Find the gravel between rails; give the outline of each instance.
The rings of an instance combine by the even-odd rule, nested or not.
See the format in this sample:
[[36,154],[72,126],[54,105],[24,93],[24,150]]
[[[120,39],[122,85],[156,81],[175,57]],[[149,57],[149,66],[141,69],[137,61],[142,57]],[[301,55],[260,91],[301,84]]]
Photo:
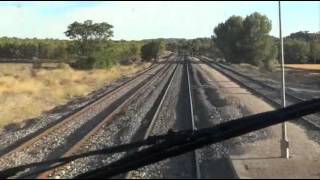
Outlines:
[[[68,121],[61,127],[55,131],[52,132],[48,135],[38,140],[30,146],[27,147],[15,152],[7,154],[1,157],[0,162],[0,169],[7,169],[5,168],[21,165],[26,163],[37,162],[44,160],[49,154],[57,148],[67,143],[66,138],[83,125],[85,124],[102,111],[119,97],[123,96],[127,92],[141,82],[149,77],[149,75],[146,76],[142,75],[142,76],[132,81],[124,87],[122,87],[113,94],[109,96],[105,99],[101,101],[93,107],[90,106],[89,110],[81,114],[81,116],[77,117],[76,120]],[[154,72],[162,67],[164,65],[161,65],[151,70],[151,72]]]
[[[129,102],[129,106],[124,109],[122,113],[118,114],[110,124],[106,125],[99,129],[97,133],[90,137],[86,142],[84,147],[77,153],[85,152],[91,150],[95,150],[103,148],[117,145],[130,142],[133,136],[138,130],[143,122],[145,116],[152,106],[156,100],[164,86],[168,80],[169,76],[173,70],[173,66],[170,66],[170,68],[159,76],[156,77],[146,85],[145,84],[144,91],[139,91],[135,98],[134,98]],[[62,167],[55,169],[51,175],[50,173],[50,178],[71,178],[77,175],[97,168],[110,163],[122,157],[125,153],[120,153],[109,156],[103,156],[101,155],[93,157],[84,158],[77,160]]]
[[[166,133],[171,129],[176,130],[180,130],[191,129],[191,122],[186,111],[189,110],[187,87],[187,78],[184,69],[183,65],[179,65],[176,75],[170,88],[167,96],[165,99],[158,117],[155,122],[153,130],[150,135],[162,134]],[[144,167],[137,170],[131,172],[131,178],[141,178],[145,179],[154,178],[195,178],[194,165],[194,154],[191,152],[177,157],[172,158],[150,165]]]

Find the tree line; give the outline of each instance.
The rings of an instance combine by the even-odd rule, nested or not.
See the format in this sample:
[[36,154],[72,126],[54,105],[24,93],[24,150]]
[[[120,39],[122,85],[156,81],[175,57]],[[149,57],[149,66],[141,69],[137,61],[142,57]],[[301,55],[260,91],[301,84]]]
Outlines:
[[302,63],[320,63],[320,33],[310,33],[307,31],[301,31],[299,32],[293,33],[284,39],[284,53],[286,57],[286,62],[289,63],[297,64]]
[[[244,18],[240,16],[232,16],[223,23],[221,23],[216,27],[214,29],[213,41],[220,50],[227,61],[233,63],[248,63],[257,66],[262,66],[269,69],[275,63],[279,63],[279,51],[280,47],[278,38],[270,36],[269,33],[272,28],[271,21],[264,15],[256,12]],[[286,63],[293,63],[297,64],[304,63],[320,63],[320,32],[316,33],[310,33],[306,31],[299,31],[301,32],[293,33],[284,39],[284,54]]]
[[0,39],[0,58],[19,58],[30,59],[34,57],[37,57],[43,59],[66,59],[70,49],[69,48],[71,43],[70,42],[66,40],[44,39],[25,39],[13,38],[3,37],[1,38]]
[[[155,39],[139,41],[116,41],[112,40],[113,34],[113,26],[105,22],[99,23],[95,23],[90,20],[82,22],[75,22],[69,25],[65,34],[70,40],[44,39],[28,39],[10,38],[6,37],[0,38],[0,58],[47,59],[52,59],[70,63],[75,67],[80,68],[108,68],[116,64],[128,64],[154,60],[167,49],[173,52],[178,52],[187,51],[193,55],[204,55],[215,58],[217,57],[222,58],[231,63],[246,63],[271,69],[273,65],[279,62],[279,39],[269,35],[272,28],[271,21],[264,15],[256,12],[244,18],[240,16],[232,16],[224,22],[219,24],[215,27],[211,38],[181,39],[169,38],[171,39]],[[306,31],[301,31],[284,38],[284,51],[286,63],[320,63],[320,33],[310,33]]]
[[61,62],[71,63],[73,67],[84,69],[101,68],[109,68],[116,64],[128,64],[137,63],[141,61],[151,61],[155,59],[164,51],[165,47],[164,42],[160,40],[134,41],[115,41],[110,39],[113,37],[113,26],[105,22],[99,23],[95,23],[90,20],[82,22],[75,22],[69,25],[65,34],[70,40],[42,39],[30,39],[8,38],[6,37],[0,38],[0,58],[11,59],[48,59],[57,60]]
[[214,58],[219,57],[223,56],[222,55],[221,51],[217,48],[215,44],[212,40],[211,38],[206,38],[186,39],[177,39],[171,38],[169,39],[164,39],[166,45],[166,49],[173,52],[184,53],[188,53],[191,55],[203,55]]
[[[224,22],[219,24],[214,28],[212,38],[180,39],[166,39],[167,48],[172,51],[186,51],[194,55],[205,55],[214,58],[223,58],[230,63],[247,63],[253,65],[262,67],[271,70],[275,65],[279,63],[280,57],[280,47],[279,38],[274,37],[269,34],[272,28],[271,21],[264,15],[257,12],[245,17],[237,16],[232,16]],[[284,38],[284,48],[285,62],[288,63],[300,64],[305,63],[320,63],[320,32],[316,33],[310,33],[306,31],[301,31],[299,32],[293,33]]]

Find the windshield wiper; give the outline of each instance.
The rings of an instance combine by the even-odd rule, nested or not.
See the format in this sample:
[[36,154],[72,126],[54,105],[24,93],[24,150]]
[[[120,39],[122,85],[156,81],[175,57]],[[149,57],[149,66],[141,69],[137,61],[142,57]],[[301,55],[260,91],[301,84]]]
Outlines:
[[[26,165],[8,169],[0,172],[0,178],[8,178],[22,171],[32,167],[40,167],[46,165],[54,164],[58,162],[62,163],[41,171],[43,172],[77,159],[94,155],[110,154],[129,151],[136,148],[147,146],[143,149],[132,154],[126,156],[106,166],[87,172],[76,177],[77,178],[91,178],[95,177],[104,178],[108,178],[133,170],[140,168],[147,165],[197,149],[212,144],[216,143],[254,131],[287,121],[296,119],[306,115],[312,114],[320,111],[320,99],[311,100],[299,103],[280,109],[268,112],[258,114],[223,123],[213,127],[192,131],[191,130],[174,132],[170,132],[164,135],[149,137],[147,140],[122,145],[91,152],[75,156]],[[38,171],[37,173],[42,173]]]

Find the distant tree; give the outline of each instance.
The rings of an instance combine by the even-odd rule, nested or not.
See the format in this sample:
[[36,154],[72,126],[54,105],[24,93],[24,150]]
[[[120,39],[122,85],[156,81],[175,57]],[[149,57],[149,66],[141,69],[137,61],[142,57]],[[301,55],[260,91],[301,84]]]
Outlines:
[[159,49],[158,53],[157,51],[157,56],[158,56],[164,53],[166,49],[166,45],[164,41],[165,40],[158,40],[157,45]]
[[80,41],[99,40],[107,40],[113,36],[113,32],[112,30],[113,26],[105,22],[99,23],[95,23],[94,24],[92,20],[87,20],[83,23],[75,22],[69,25],[68,29],[65,33],[66,36],[72,39],[75,39]]
[[[76,22],[73,23],[68,26],[68,30],[64,34],[71,39],[75,39],[77,43],[75,44],[79,50],[78,52],[81,57],[80,56],[79,66],[84,65],[85,67],[83,68],[92,68],[95,62],[95,52],[99,51],[100,49],[101,48],[105,46],[105,43],[107,41],[113,36],[113,32],[112,30],[113,26],[105,22],[99,23],[95,23],[94,24],[92,20],[87,20],[82,23]],[[104,43],[103,45],[100,44]]]
[[239,16],[233,16],[228,19],[225,23],[220,23],[214,30],[213,40],[217,46],[221,51],[226,59],[228,61],[232,63],[247,63],[258,66],[268,66],[272,63],[269,62],[275,60],[277,54],[277,50],[273,40],[268,34],[271,30],[271,21],[265,16],[255,12],[244,19]]
[[248,16],[247,16],[243,22],[244,31],[244,35],[241,44],[241,48],[244,53],[244,58],[247,63],[252,64],[258,66],[267,66],[268,62],[274,60],[276,57],[276,47],[273,43],[272,39],[268,35],[272,28],[271,21],[265,16],[256,12]]
[[197,55],[195,56],[203,55],[214,58],[220,57],[222,56],[221,53],[214,42],[213,42],[211,38],[195,38],[197,39],[183,40],[181,39],[176,41],[167,43],[167,47],[169,51],[181,52],[190,54]]
[[214,30],[214,32],[213,39],[216,44],[223,53],[226,59],[230,62],[235,63],[239,63],[243,61],[243,55],[241,42],[244,31],[243,26],[243,18],[239,16],[232,16],[224,23],[220,23]]
[[69,25],[68,29],[65,33],[65,35],[71,39],[77,40],[80,46],[82,55],[88,55],[94,51],[92,50],[97,49],[97,47],[99,42],[108,40],[113,36],[113,32],[112,30],[113,26],[105,22],[99,23],[95,23],[94,24],[92,20],[87,20],[83,23],[75,22]]
[[177,41],[172,41],[174,42],[168,42],[166,45],[166,49],[168,49],[168,50],[173,52],[177,52],[179,48],[179,45]]
[[164,51],[165,47],[165,46],[164,42],[160,40],[155,40],[157,41],[153,41],[149,42],[142,46],[141,51],[141,56],[143,61],[151,61],[152,59],[156,60],[160,54]]
[[141,48],[139,44],[131,44],[129,48],[130,59],[134,62],[136,62],[140,61],[140,54]]
[[201,46],[202,45],[200,40],[198,39],[195,39],[191,40],[189,44],[190,46],[189,48],[190,50],[193,55],[197,55],[200,54],[200,50]]
[[287,41],[284,45],[284,52],[286,63],[295,64],[301,64],[308,63],[309,61],[310,46],[305,41],[297,40],[289,40],[291,41]]
[[148,62],[152,60],[155,56],[153,52],[154,44],[155,43],[151,42],[149,43],[148,43],[142,46],[141,51],[141,56],[143,61],[147,61]]
[[307,31],[301,31],[293,33],[292,33],[287,37],[285,38],[288,39],[295,40],[310,41],[313,39],[313,35]]
[[312,41],[310,45],[310,56],[312,63],[317,64],[315,63],[320,63],[320,41]]

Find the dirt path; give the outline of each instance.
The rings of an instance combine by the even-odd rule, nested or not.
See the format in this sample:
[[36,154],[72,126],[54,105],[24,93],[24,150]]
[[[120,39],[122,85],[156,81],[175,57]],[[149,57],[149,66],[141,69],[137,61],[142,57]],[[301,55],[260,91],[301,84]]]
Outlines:
[[[288,123],[288,133],[291,149],[291,154],[292,156],[290,160],[285,160],[280,158],[280,149],[281,127],[280,125],[273,126],[268,128],[271,134],[271,136],[266,139],[257,141],[254,143],[241,144],[241,149],[244,149],[244,153],[238,154],[231,154],[231,159],[236,171],[240,178],[313,178],[320,179],[320,145],[309,139],[305,132],[305,130],[293,123]],[[228,99],[237,99],[241,104],[247,108],[250,114],[254,114],[267,111],[273,110],[274,108],[259,98],[255,96],[235,83],[230,81],[231,80],[204,64],[199,65],[205,73],[207,78],[219,85],[219,95],[223,96]]]

